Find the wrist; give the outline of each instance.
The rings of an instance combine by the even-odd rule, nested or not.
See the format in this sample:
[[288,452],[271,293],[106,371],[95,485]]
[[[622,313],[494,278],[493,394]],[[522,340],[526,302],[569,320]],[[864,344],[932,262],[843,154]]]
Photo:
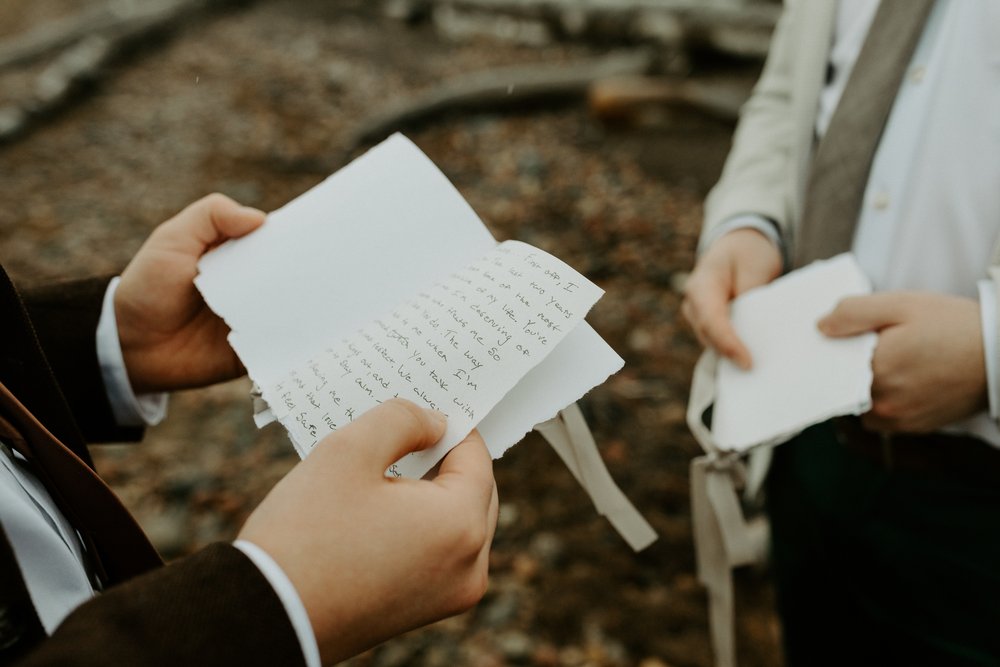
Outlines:
[[143,370],[142,351],[144,347],[136,333],[137,329],[132,323],[133,319],[124,303],[122,286],[117,285],[113,295],[113,313],[121,356],[131,386],[136,393],[148,393],[156,390],[146,381]]
[[299,641],[307,667],[320,667],[321,662],[317,641],[308,614],[296,589],[280,565],[264,550],[254,543],[243,539],[239,539],[232,544],[249,558],[271,585],[283,605]]
[[713,243],[726,236],[735,232],[746,231],[754,231],[767,239],[780,254],[784,256],[784,243],[777,224],[773,221],[757,214],[749,213],[734,216],[705,231],[699,240],[697,254],[702,255]]
[[120,282],[119,278],[114,278],[107,287],[104,298],[96,333],[97,356],[103,382],[115,420],[119,426],[140,426],[157,424],[165,416],[167,399],[165,395],[152,393],[136,386],[129,374],[129,366],[123,350],[115,305],[115,298]]

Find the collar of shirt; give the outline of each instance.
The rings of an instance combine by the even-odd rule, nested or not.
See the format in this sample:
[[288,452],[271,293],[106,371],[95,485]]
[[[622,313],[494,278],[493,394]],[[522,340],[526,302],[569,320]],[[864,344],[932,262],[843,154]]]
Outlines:
[[73,528],[59,510],[48,492],[30,470],[23,458],[6,447],[0,447],[0,518],[43,627],[49,634],[76,607],[95,594],[86,569],[81,544]]

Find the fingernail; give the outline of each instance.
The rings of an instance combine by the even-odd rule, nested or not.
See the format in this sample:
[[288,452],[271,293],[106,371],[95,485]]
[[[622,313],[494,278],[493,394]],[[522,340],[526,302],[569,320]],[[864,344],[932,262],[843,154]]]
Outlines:
[[432,418],[441,425],[445,425],[447,422],[447,416],[443,413],[439,411],[431,409],[427,409],[427,411]]

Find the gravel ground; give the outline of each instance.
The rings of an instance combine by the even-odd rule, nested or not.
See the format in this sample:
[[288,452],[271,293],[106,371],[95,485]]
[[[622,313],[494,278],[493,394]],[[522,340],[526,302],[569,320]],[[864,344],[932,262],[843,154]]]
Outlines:
[[[353,665],[709,666],[705,594],[694,579],[686,465],[698,449],[684,426],[684,403],[697,345],[679,319],[677,286],[692,263],[702,197],[718,173],[732,127],[688,112],[664,112],[651,124],[609,127],[593,119],[581,104],[511,113],[450,116],[407,132],[457,185],[499,239],[517,238],[555,253],[608,291],[588,320],[627,361],[625,369],[581,403],[614,478],[662,536],[654,546],[635,556],[601,517],[544,441],[532,435],[495,465],[502,505],[488,594],[481,605],[468,613],[390,642],[349,662]],[[504,42],[449,43],[427,26],[409,27],[382,18],[371,2],[262,0],[198,15],[116,60],[84,95],[16,141],[1,147],[0,259],[17,281],[30,283],[120,270],[152,228],[189,202],[214,190],[267,210],[276,208],[345,162],[345,141],[364,119],[453,75],[499,65],[568,61],[597,54],[583,45],[517,46]],[[213,541],[232,539],[247,514],[297,459],[279,427],[259,431],[252,425],[246,381],[175,395],[167,422],[150,430],[141,446],[110,445],[98,449],[97,464],[168,558],[180,556]],[[778,632],[765,571],[738,574],[739,630],[742,665],[778,665]],[[80,6],[82,2],[9,0],[0,11],[0,37]],[[0,101],[23,96],[34,69],[0,73]]]

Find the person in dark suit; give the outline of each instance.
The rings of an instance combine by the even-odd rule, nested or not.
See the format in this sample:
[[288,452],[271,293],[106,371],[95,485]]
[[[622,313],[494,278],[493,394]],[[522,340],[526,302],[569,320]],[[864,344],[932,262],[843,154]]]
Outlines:
[[[124,423],[109,394],[115,370],[98,352],[94,333],[111,320],[126,393],[145,394],[206,385],[240,376],[245,371],[226,341],[227,327],[205,305],[193,285],[198,257],[225,240],[250,233],[263,223],[264,215],[217,194],[196,202],[156,229],[109,292],[109,280],[91,280],[26,292],[23,298],[0,268],[0,473],[0,553],[0,665],[319,665],[346,659],[394,635],[470,608],[485,592],[489,549],[498,511],[490,457],[476,432],[450,452],[433,480],[391,480],[384,477],[385,467],[404,454],[433,444],[445,431],[444,417],[401,400],[389,401],[329,437],[277,485],[246,522],[235,544],[217,544],[165,567],[132,518],[95,473],[85,443],[138,439],[142,428]],[[85,590],[68,598],[55,582],[63,576]]]

